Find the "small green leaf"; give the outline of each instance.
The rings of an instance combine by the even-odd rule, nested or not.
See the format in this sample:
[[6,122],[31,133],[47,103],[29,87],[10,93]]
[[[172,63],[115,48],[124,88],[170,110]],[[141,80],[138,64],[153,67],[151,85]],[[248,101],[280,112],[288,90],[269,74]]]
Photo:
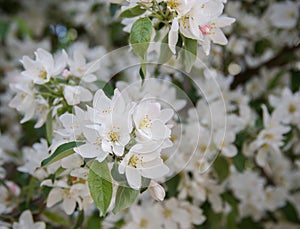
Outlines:
[[134,7],[126,10],[121,13],[120,16],[122,18],[130,18],[138,16],[142,14],[146,11],[146,9],[142,9],[141,7],[137,5],[137,6]]
[[291,74],[291,89],[294,93],[299,90],[300,90],[300,71],[292,71]]
[[120,184],[127,185],[127,180],[125,174],[120,174],[118,170],[118,166],[117,163],[114,163],[111,171],[112,178]]
[[90,170],[88,176],[88,186],[92,197],[96,206],[99,208],[103,215],[106,215],[107,210],[111,202],[113,190],[112,179],[109,167],[108,166],[106,161],[101,162],[101,163],[95,160],[94,160],[90,166]]
[[136,199],[139,193],[139,190],[135,190],[131,188],[123,186],[119,186],[117,191],[116,196],[115,206],[113,210],[113,213],[116,214],[122,210],[123,210],[131,206]]
[[56,214],[53,212],[47,211],[47,210],[43,212],[44,217],[45,216],[53,222],[54,222],[62,226],[68,227],[69,225],[66,219],[61,216]]
[[130,42],[135,53],[137,55],[142,58],[142,61],[146,59],[147,50],[149,46],[149,42],[151,41],[152,31],[153,30],[151,20],[147,17],[143,18],[141,18],[134,22],[134,23],[131,29],[130,36]]
[[74,229],[82,228],[81,227],[84,221],[85,216],[84,218],[84,211],[82,210],[79,212],[78,213],[76,223],[73,228]]
[[198,45],[198,41],[196,40],[184,37],[183,56],[183,60],[186,72],[190,72],[195,62],[197,57]]
[[177,175],[166,181],[165,183],[167,187],[167,197],[169,198],[175,196],[177,194],[177,190],[180,180],[180,176],[178,173]]
[[249,229],[254,229],[252,228],[259,229],[263,229],[262,225],[260,223],[256,222],[253,221],[252,218],[248,217],[247,218],[243,218],[240,223],[239,222],[238,228]]
[[140,193],[142,193],[147,190],[150,184],[151,180],[151,179],[143,177],[142,178],[142,186],[140,190]]
[[45,159],[41,162],[41,166],[44,166],[49,165],[57,161],[70,155],[74,153],[73,148],[79,146],[85,143],[83,142],[77,142],[73,141],[75,142],[71,142],[63,144],[58,147],[53,154],[49,155],[51,156]]
[[225,180],[228,177],[229,173],[229,164],[225,157],[220,155],[220,156],[217,157],[213,164],[213,166],[216,172],[218,177],[221,182]]
[[287,220],[294,223],[298,223],[300,222],[299,217],[297,213],[297,211],[295,207],[291,202],[287,202],[285,206],[281,209],[285,216]]
[[53,119],[52,121],[52,112],[50,111],[47,116],[46,125],[46,136],[48,144],[51,145],[52,141],[52,131],[53,133],[52,123]]
[[233,162],[237,171],[242,172],[244,171],[245,167],[246,158],[245,157],[240,151],[234,158],[233,156]]

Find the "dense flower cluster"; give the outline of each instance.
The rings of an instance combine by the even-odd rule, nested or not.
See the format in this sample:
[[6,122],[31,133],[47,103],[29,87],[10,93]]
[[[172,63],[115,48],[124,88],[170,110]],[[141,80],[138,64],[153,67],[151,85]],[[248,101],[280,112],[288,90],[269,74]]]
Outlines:
[[299,14],[300,4],[296,1],[262,1],[248,0],[236,1],[214,0],[121,0],[55,1],[18,1],[0,3],[0,71],[2,79],[0,85],[0,228],[129,228],[167,229],[212,228],[298,228],[300,224],[300,60],[300,25]]

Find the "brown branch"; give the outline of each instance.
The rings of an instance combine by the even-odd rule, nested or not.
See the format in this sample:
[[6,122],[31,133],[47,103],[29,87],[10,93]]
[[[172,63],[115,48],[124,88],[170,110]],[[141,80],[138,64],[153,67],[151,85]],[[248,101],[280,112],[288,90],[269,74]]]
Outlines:
[[239,84],[244,84],[253,77],[257,77],[259,74],[259,70],[263,67],[270,68],[278,66],[283,66],[292,61],[295,60],[294,53],[296,50],[300,48],[300,46],[296,46],[292,47],[288,47],[290,48],[284,47],[277,55],[266,62],[261,64],[258,66],[254,68],[249,68],[235,76],[231,86],[232,89],[236,88]]

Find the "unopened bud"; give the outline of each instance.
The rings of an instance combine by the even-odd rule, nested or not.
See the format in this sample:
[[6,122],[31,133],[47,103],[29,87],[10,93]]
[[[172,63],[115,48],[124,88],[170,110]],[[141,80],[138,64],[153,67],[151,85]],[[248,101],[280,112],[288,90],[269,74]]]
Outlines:
[[155,200],[159,201],[163,201],[165,197],[165,191],[163,187],[161,185],[154,181],[151,181],[149,186],[148,188],[151,195]]

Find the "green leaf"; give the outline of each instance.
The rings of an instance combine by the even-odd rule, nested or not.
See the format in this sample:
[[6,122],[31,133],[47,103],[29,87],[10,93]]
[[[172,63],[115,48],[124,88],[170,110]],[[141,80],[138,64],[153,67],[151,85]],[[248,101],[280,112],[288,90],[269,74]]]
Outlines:
[[300,71],[292,71],[291,74],[291,89],[294,93],[299,90],[300,90]]
[[1,19],[0,24],[0,41],[3,41],[5,38],[9,30],[9,27],[10,25],[8,21],[2,21]]
[[245,157],[240,151],[234,158],[233,156],[233,162],[237,171],[242,172],[244,171],[245,167],[246,158]]
[[153,30],[151,20],[147,17],[143,18],[141,18],[134,22],[134,23],[131,29],[130,36],[130,42],[135,53],[135,54],[139,56],[144,60],[146,59],[147,50],[149,46],[149,42],[151,41],[152,31]]
[[96,206],[99,208],[103,215],[106,215],[107,210],[111,202],[113,190],[112,179],[109,167],[108,166],[106,161],[101,162],[101,163],[95,160],[94,160],[90,166],[90,170],[88,176],[88,184],[90,192]]
[[138,16],[142,14],[146,11],[146,9],[142,9],[141,7],[137,5],[137,6],[134,7],[126,10],[121,13],[120,16],[122,18],[130,18]]
[[66,143],[61,145],[56,149],[54,153],[50,155],[51,156],[45,159],[41,162],[41,166],[44,166],[49,165],[57,161],[70,155],[74,153],[73,148],[79,146],[85,143],[83,142],[77,142],[73,141],[73,142]]
[[291,202],[287,202],[287,204],[281,209],[285,216],[288,221],[295,223],[300,223],[299,217],[297,213],[297,211],[295,207]]
[[198,41],[196,40],[184,37],[183,55],[183,60],[186,72],[190,72],[196,60],[197,56],[198,45]]
[[247,229],[254,229],[252,228],[259,229],[263,229],[263,228],[260,223],[256,222],[255,222],[249,217],[242,219],[239,225],[238,224],[238,228]]
[[102,228],[101,222],[103,221],[103,218],[99,217],[99,213],[98,210],[96,211],[94,211],[92,215],[89,216],[87,220],[86,227],[87,229],[91,229],[95,228],[100,229]]
[[237,227],[236,222],[237,214],[233,211],[232,211],[227,215],[226,222],[226,229],[236,229]]
[[26,22],[21,18],[16,18],[15,21],[16,22],[21,33],[23,35],[27,36],[32,37],[31,35],[32,33],[30,28]]
[[54,222],[60,225],[61,226],[63,226],[68,227],[69,225],[66,219],[61,216],[56,214],[53,212],[47,211],[47,210],[43,212],[44,217],[45,216],[53,222]]
[[147,190],[150,184],[151,180],[151,179],[143,177],[142,178],[142,186],[140,190],[140,193],[142,193]]
[[50,111],[47,116],[46,125],[46,136],[48,144],[51,145],[52,141],[52,134],[53,130],[52,123],[53,119],[52,121],[52,112]]
[[175,196],[177,194],[177,190],[180,180],[180,176],[178,173],[177,175],[166,181],[165,183],[167,187],[167,197],[169,198]]
[[221,182],[225,180],[228,177],[229,173],[229,164],[226,158],[225,157],[220,155],[220,156],[217,157],[213,164],[213,166],[216,172],[218,177]]
[[111,171],[112,178],[120,184],[127,185],[128,185],[127,182],[127,180],[125,174],[120,174],[118,170],[118,164],[116,163],[114,163]]
[[161,45],[160,46],[160,50],[159,63],[161,64],[165,63],[170,60],[170,59],[173,55],[173,54],[168,45],[168,34],[167,34],[162,41]]
[[124,186],[119,186],[117,191],[116,196],[115,206],[113,210],[113,213],[116,214],[122,210],[123,210],[131,206],[136,199],[139,193],[139,190],[135,190],[131,188]]
[[76,222],[73,228],[74,229],[82,228],[81,227],[84,221],[85,216],[84,218],[84,211],[82,210],[78,213]]

